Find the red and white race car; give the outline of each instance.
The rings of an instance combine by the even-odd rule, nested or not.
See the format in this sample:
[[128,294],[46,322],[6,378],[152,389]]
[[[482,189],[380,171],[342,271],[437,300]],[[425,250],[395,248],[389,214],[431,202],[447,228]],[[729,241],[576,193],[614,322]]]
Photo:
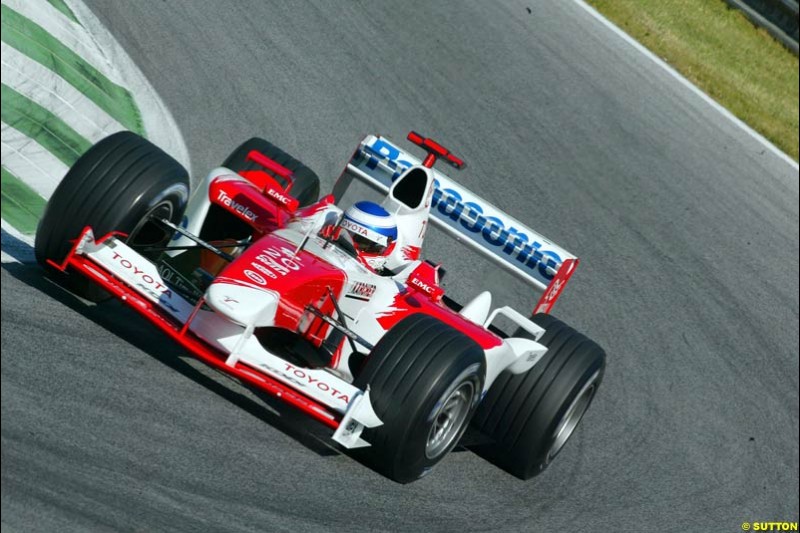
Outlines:
[[[597,344],[548,314],[577,265],[577,258],[432,168],[438,158],[459,169],[465,163],[436,142],[412,132],[407,138],[428,153],[422,162],[384,137],[367,136],[360,144],[331,194],[319,199],[319,179],[309,168],[273,145],[256,137],[244,143],[205,178],[190,199],[188,174],[175,160],[145,139],[123,131],[98,142],[76,162],[51,197],[36,234],[36,259],[76,293],[95,301],[115,295],[203,361],[298,408],[333,430],[332,439],[355,457],[391,479],[405,484],[427,474],[458,442],[469,425],[485,439],[474,451],[517,477],[527,479],[541,472],[562,448],[592,401],[603,376],[606,355]],[[531,319],[507,306],[492,308],[491,294],[484,291],[463,306],[446,297],[440,283],[440,267],[418,257],[430,222],[543,292]],[[359,202],[345,210],[340,206],[354,178],[383,193],[381,203]],[[500,331],[497,318],[515,331]]]

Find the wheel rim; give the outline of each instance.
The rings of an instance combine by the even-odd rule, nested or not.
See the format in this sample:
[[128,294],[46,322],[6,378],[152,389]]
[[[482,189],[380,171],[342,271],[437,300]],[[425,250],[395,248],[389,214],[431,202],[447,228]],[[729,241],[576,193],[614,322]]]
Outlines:
[[443,395],[443,401],[439,401],[431,414],[428,418],[433,420],[426,443],[425,454],[428,459],[435,459],[447,451],[459,435],[464,426],[475,396],[475,384],[469,380],[463,382],[454,389]]
[[548,462],[554,458],[560,451],[571,436],[588,408],[597,389],[597,383],[601,373],[598,371],[587,381],[572,402],[562,418],[559,422],[554,433],[554,437],[553,442],[548,452],[547,459]]
[[173,233],[166,228],[155,219],[165,219],[175,222],[188,200],[189,190],[186,184],[179,182],[175,182],[150,199],[145,213],[136,223],[133,229],[128,232],[127,244],[132,247],[158,246],[167,242]]
[[168,200],[164,200],[148,211],[146,215],[140,220],[136,226],[130,233],[126,242],[130,246],[134,248],[148,246],[155,246],[166,240],[169,234],[152,219],[164,219],[171,220],[173,213],[173,204]]
[[175,212],[176,200],[173,196],[178,187],[173,187],[165,191],[161,199],[148,209],[146,214],[142,217],[130,233],[125,241],[133,249],[160,246],[164,245],[171,235],[164,226],[155,221],[158,219],[172,220]]

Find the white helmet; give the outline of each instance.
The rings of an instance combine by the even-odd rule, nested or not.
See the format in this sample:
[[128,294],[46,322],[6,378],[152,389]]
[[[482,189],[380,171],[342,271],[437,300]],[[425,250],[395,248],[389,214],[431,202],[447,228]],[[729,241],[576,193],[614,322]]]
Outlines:
[[345,211],[341,225],[351,236],[359,258],[365,264],[376,271],[384,268],[388,256],[394,250],[398,233],[394,217],[379,204],[369,201],[359,201]]

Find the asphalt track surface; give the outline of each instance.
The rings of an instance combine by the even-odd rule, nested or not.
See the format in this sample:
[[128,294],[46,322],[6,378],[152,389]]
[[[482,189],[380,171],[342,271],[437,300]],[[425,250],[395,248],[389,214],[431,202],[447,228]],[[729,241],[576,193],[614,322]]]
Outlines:
[[[117,303],[90,308],[42,279],[38,266],[4,265],[2,275],[2,522],[4,531],[738,531],[742,521],[798,520],[798,174],[572,2],[302,2],[290,8],[260,2],[92,2],[90,6],[132,56],[171,109],[185,137],[197,177],[220,162],[233,147],[252,134],[268,138],[317,170],[329,188],[362,135],[380,132],[400,142],[411,128],[435,137],[469,161],[458,180],[580,256],[583,261],[555,313],[605,346],[610,362],[598,397],[575,436],[547,472],[527,483],[514,479],[467,451],[452,453],[429,477],[407,486],[396,485],[321,444],[324,432],[279,403],[263,399],[195,361]],[[470,265],[470,254],[444,238],[430,241],[427,253],[450,264],[449,293],[462,300],[489,284],[503,300],[525,310],[534,298],[490,278],[491,268]]]

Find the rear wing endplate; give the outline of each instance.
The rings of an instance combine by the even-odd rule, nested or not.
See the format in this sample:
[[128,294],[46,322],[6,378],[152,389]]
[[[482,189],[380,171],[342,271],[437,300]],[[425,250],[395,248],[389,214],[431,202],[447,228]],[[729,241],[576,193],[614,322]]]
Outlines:
[[[576,257],[438,171],[434,170],[436,185],[430,211],[430,222],[544,293],[535,310],[547,313],[579,262]],[[382,136],[367,136],[360,144],[334,188],[333,193],[337,200],[341,199],[354,177],[386,194],[393,181],[409,167],[420,164],[420,160]]]

